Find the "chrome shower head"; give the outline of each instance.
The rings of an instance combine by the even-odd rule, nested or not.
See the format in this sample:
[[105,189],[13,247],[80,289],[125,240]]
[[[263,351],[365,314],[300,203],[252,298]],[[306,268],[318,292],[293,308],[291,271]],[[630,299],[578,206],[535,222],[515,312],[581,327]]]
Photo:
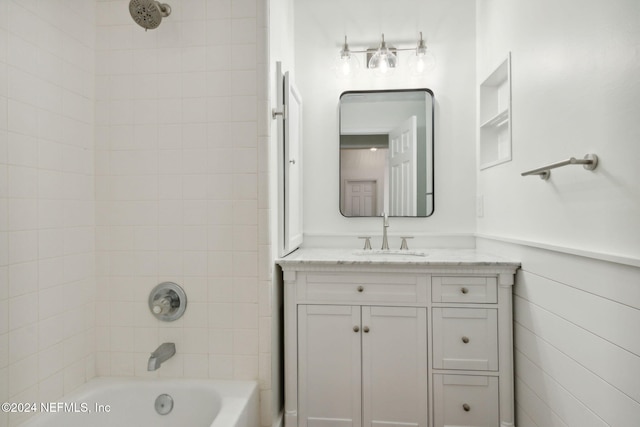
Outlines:
[[135,22],[146,30],[158,28],[163,18],[169,16],[171,12],[171,8],[169,5],[153,0],[131,0],[129,6],[130,13]]

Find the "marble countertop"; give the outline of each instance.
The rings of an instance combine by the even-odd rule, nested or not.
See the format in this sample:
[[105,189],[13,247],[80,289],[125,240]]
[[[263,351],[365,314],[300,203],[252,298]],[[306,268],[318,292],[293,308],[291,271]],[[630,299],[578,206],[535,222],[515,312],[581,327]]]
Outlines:
[[418,266],[482,266],[511,267],[516,268],[520,266],[520,262],[487,253],[479,252],[473,249],[440,249],[436,248],[401,251],[402,250],[365,250],[338,248],[301,248],[286,256],[275,261],[283,267],[301,265],[364,265],[369,264],[399,266],[407,265]]

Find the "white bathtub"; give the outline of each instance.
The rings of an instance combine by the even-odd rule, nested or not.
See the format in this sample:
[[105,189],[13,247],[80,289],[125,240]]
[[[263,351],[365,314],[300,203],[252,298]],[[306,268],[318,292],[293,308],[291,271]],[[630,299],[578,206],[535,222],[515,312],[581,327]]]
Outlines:
[[[178,379],[155,380],[120,378],[95,378],[85,384],[60,402],[44,403],[45,407],[37,407],[39,414],[29,419],[23,426],[28,427],[139,427],[258,427],[259,400],[256,382],[246,381],[230,381]],[[160,394],[169,394],[173,400],[173,409],[167,415],[161,415],[156,412],[154,404]],[[58,411],[45,413],[49,408]]]

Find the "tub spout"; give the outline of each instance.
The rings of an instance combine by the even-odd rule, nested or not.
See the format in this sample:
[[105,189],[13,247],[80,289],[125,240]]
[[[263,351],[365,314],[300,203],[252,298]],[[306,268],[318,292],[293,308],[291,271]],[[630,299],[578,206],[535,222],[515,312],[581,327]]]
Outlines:
[[163,343],[153,352],[152,352],[148,361],[148,371],[155,371],[160,367],[162,363],[170,358],[174,355],[176,351],[174,343]]

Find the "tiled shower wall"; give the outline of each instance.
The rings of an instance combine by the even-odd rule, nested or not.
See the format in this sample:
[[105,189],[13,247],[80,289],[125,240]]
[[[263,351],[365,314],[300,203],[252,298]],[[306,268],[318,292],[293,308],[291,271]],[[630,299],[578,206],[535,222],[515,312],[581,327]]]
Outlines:
[[[128,0],[97,1],[96,84],[96,218],[97,284],[96,325],[97,375],[234,379],[259,379],[261,387],[262,425],[270,425],[270,337],[268,205],[266,191],[266,153],[258,144],[266,144],[264,117],[259,117],[259,105],[266,105],[266,92],[260,70],[265,69],[264,2],[256,0],[191,0],[169,1],[173,11],[156,30],[146,31],[132,22],[128,10]],[[164,280],[179,283],[187,292],[188,304],[184,317],[170,324],[154,319],[146,305],[150,289]],[[176,342],[177,354],[154,372],[147,372],[148,354],[163,342]]]
[[[55,401],[94,375],[94,303],[95,299],[94,248],[95,233],[94,194],[94,79],[95,3],[88,1],[34,1],[0,0],[0,402]],[[0,413],[0,426],[14,425],[23,420],[24,415]]]

